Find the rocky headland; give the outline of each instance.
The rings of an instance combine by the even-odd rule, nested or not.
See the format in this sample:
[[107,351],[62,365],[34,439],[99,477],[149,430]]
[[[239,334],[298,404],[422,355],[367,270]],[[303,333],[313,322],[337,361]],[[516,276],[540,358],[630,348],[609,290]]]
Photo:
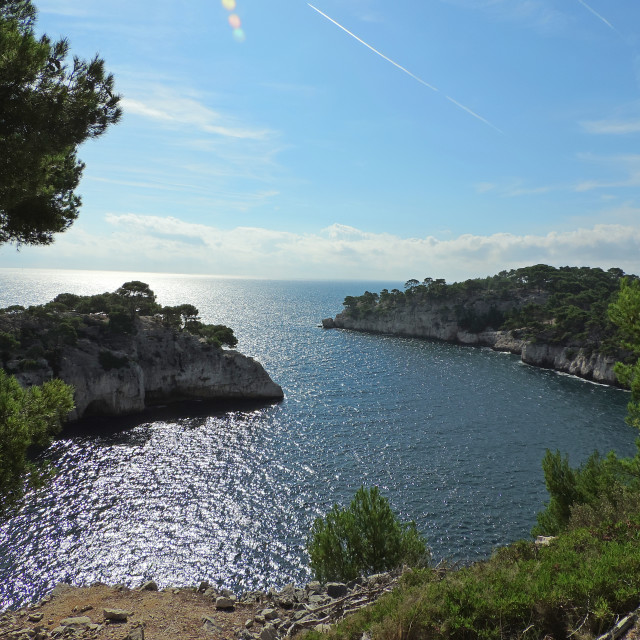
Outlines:
[[619,385],[613,369],[617,359],[613,356],[594,352],[588,348],[537,343],[525,337],[523,331],[513,330],[486,330],[475,334],[463,329],[454,319],[445,320],[432,310],[402,310],[386,316],[353,318],[344,313],[339,314],[334,318],[327,318],[322,321],[323,328],[335,328],[438,340],[468,346],[483,346],[495,350],[519,355],[524,363],[534,366],[551,369],[607,385]]
[[554,370],[608,385],[619,385],[613,369],[616,362],[625,358],[615,334],[617,330],[607,319],[607,306],[616,295],[622,276],[622,271],[566,267],[556,269],[541,264],[484,278],[447,285],[443,280],[407,281],[404,292],[383,290],[379,295],[368,292],[358,297],[346,297],[345,310],[334,318],[327,318],[322,321],[323,328],[335,328],[436,340],[463,345],[480,346],[519,355],[524,363]]
[[153,405],[188,400],[280,400],[284,392],[269,376],[260,363],[234,350],[223,348],[189,332],[166,326],[160,316],[138,316],[129,332],[114,331],[110,328],[109,315],[102,313],[86,314],[67,312],[54,319],[18,311],[0,314],[0,337],[4,337],[5,345],[11,339],[10,348],[5,348],[3,354],[4,368],[16,377],[23,386],[38,385],[55,377],[74,387],[75,410],[69,415],[69,421],[91,416],[117,416],[135,413]]

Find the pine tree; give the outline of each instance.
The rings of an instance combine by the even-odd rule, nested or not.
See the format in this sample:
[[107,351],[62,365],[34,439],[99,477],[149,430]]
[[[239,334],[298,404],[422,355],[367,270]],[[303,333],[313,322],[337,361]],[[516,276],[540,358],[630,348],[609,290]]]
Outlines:
[[30,0],[6,0],[0,3],[0,243],[33,244],[50,244],[55,234],[66,230],[77,217],[81,201],[75,190],[80,180],[84,165],[76,156],[77,147],[86,140],[102,135],[109,126],[120,119],[119,96],[115,94],[113,76],[105,73],[104,62],[97,56],[88,62],[75,57],[68,61],[69,45],[65,38],[54,42],[46,35],[37,38],[35,31],[36,10]]

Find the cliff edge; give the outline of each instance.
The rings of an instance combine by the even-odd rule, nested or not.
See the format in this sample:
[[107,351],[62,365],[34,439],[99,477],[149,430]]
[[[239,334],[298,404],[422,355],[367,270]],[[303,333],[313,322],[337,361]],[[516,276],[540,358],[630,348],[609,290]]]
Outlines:
[[[139,412],[149,405],[194,399],[251,399],[278,400],[283,398],[283,390],[269,376],[260,363],[234,350],[227,350],[196,335],[166,326],[159,316],[137,316],[132,332],[123,333],[110,330],[108,315],[99,313],[88,314],[64,313],[65,321],[52,326],[49,319],[18,312],[0,315],[0,336],[18,336],[10,353],[3,352],[4,368],[15,376],[23,386],[37,385],[56,377],[73,386],[76,408],[69,416],[69,421],[94,415],[118,416]],[[70,327],[70,320],[74,329],[73,340],[60,330],[60,326]],[[57,331],[60,335],[53,348],[51,334]],[[46,338],[46,351],[40,344]]]
[[343,312],[332,318],[322,320],[324,328],[336,328],[438,340],[463,345],[488,347],[494,350],[519,355],[524,363],[534,366],[551,369],[603,384],[619,386],[614,370],[617,357],[594,352],[588,348],[536,343],[524,337],[524,332],[516,330],[512,331],[486,330],[475,334],[464,329],[453,319],[445,320],[433,308],[429,310],[413,310],[399,311],[383,316],[354,318]]

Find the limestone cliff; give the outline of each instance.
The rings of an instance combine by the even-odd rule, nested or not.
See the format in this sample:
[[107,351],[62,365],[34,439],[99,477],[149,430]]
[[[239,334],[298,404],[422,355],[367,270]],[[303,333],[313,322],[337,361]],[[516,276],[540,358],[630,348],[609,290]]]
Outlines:
[[617,358],[613,356],[601,354],[582,348],[548,344],[541,344],[527,340],[522,332],[486,330],[478,333],[471,333],[461,328],[455,314],[445,303],[427,306],[415,305],[393,310],[386,313],[372,313],[359,317],[353,317],[344,312],[331,319],[323,320],[323,327],[348,329],[352,330],[440,340],[463,345],[486,346],[498,351],[510,352],[521,356],[523,362],[535,366],[552,369],[604,384],[618,385],[613,369]]
[[[159,317],[137,317],[135,332],[128,334],[109,332],[106,315],[93,314],[80,316],[82,323],[72,344],[60,344],[55,351],[55,357],[24,358],[30,353],[13,353],[4,366],[25,386],[41,383],[55,376],[74,386],[76,409],[70,416],[71,420],[92,415],[122,415],[137,412],[152,404],[191,399],[280,399],[284,396],[281,387],[273,382],[259,362],[236,351],[222,349],[186,332],[165,327]],[[0,330],[5,329],[8,321],[15,332],[17,319],[4,316],[4,325],[0,321]],[[28,332],[33,333],[35,320],[26,320]],[[31,345],[31,353],[38,355]]]

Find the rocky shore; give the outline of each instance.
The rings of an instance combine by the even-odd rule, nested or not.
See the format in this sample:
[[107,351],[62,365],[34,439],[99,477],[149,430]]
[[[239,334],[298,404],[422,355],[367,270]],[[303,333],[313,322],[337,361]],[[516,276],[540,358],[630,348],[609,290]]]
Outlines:
[[454,316],[438,306],[433,306],[429,309],[410,308],[383,314],[372,313],[362,317],[353,317],[343,312],[335,317],[322,320],[322,326],[327,329],[335,328],[438,340],[461,345],[489,347],[494,350],[519,355],[524,363],[534,366],[551,369],[607,385],[618,385],[614,370],[616,357],[591,351],[581,347],[577,347],[536,343],[525,338],[523,332],[486,330],[479,333],[472,333],[461,328]]
[[207,639],[275,640],[292,636],[310,628],[324,633],[334,624],[350,613],[370,604],[382,595],[392,590],[400,576],[400,572],[373,575],[355,580],[348,584],[312,582],[299,588],[290,583],[281,590],[253,591],[237,597],[230,590],[213,588],[205,580],[197,587],[159,589],[153,580],[136,589],[98,584],[88,587],[72,587],[62,583],[39,602],[16,611],[8,611],[0,616],[0,636],[17,640],[48,640],[58,638],[83,638],[95,640],[146,640]]
[[[157,316],[136,317],[135,331],[131,333],[115,333],[108,329],[108,317],[104,314],[75,314],[78,337],[69,343],[61,340],[53,358],[41,355],[33,345],[25,350],[15,349],[6,360],[4,368],[15,376],[23,386],[37,385],[56,377],[73,386],[76,409],[69,415],[69,421],[91,416],[116,416],[136,413],[151,405],[187,400],[233,400],[280,400],[284,392],[269,376],[260,363],[234,350],[223,349],[187,332],[166,327]],[[15,314],[5,314],[0,317],[0,331],[17,335],[39,335],[38,319]]]

